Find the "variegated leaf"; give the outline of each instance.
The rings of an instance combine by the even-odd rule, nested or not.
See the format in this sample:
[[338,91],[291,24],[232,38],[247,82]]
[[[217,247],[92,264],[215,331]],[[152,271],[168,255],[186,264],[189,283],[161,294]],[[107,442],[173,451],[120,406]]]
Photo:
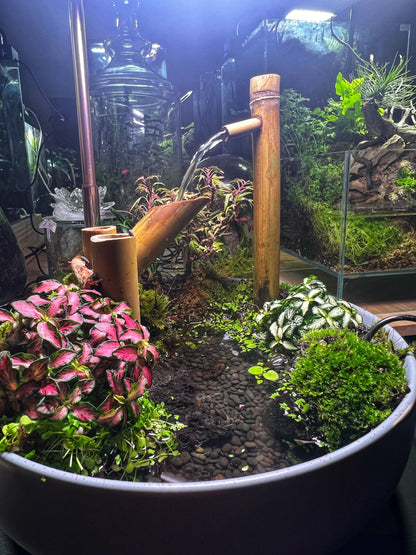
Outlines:
[[0,355],[0,385],[6,389],[11,390],[16,390],[18,387],[18,375],[17,370],[13,368],[9,353],[4,351]]
[[60,289],[63,285],[57,281],[53,280],[47,280],[42,282],[38,285],[36,287],[33,291],[35,292],[33,293],[49,293],[56,290]]
[[10,322],[14,322],[15,320],[15,319],[12,313],[4,309],[0,309],[0,323],[3,322],[9,321]]
[[42,318],[45,316],[44,312],[31,303],[26,301],[16,301],[12,303],[12,307],[20,314],[25,317],[36,319]]
[[36,328],[39,335],[42,339],[49,342],[55,347],[59,349],[63,346],[62,337],[56,325],[50,321],[42,322],[38,323]]

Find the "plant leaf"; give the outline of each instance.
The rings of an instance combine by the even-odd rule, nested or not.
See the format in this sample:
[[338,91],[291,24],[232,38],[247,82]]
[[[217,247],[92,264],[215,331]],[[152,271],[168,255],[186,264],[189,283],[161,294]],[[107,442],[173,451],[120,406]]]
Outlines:
[[37,356],[33,354],[27,353],[16,353],[18,354],[12,356],[11,359],[14,366],[17,366],[25,368],[29,367],[32,362],[37,359]]
[[63,345],[62,337],[56,325],[49,321],[47,322],[40,322],[36,328],[39,335],[43,340],[47,341],[57,348],[61,348]]
[[31,303],[26,301],[16,301],[12,303],[12,307],[20,314],[25,317],[36,319],[41,318],[45,316],[44,312],[35,306]]
[[59,332],[64,335],[70,335],[70,334],[75,332],[76,331],[80,328],[80,323],[72,320],[60,320],[59,327]]
[[89,422],[94,420],[96,416],[96,411],[93,406],[86,404],[81,404],[71,408],[70,412],[79,420],[83,422]]
[[8,321],[11,322],[15,322],[15,318],[13,317],[12,313],[4,309],[0,309],[0,322],[4,322]]
[[49,358],[45,357],[36,360],[27,368],[24,370],[23,375],[26,381],[34,380],[37,381],[43,380],[46,377],[48,368]]
[[60,367],[71,363],[76,357],[77,353],[71,350],[63,349],[59,351],[52,354],[50,358],[50,363],[49,365],[51,369],[56,369]]
[[51,381],[42,386],[39,390],[39,393],[43,396],[57,396],[59,393],[59,389],[56,383]]
[[8,352],[2,352],[0,360],[0,385],[6,388],[6,389],[15,391],[18,387],[18,375],[17,370],[13,368],[11,360]]
[[[94,353],[96,356],[103,357],[112,357],[115,350],[120,347],[120,343],[117,341],[106,341],[102,343],[96,348],[96,349]],[[137,357],[137,352],[136,355]]]
[[136,360],[137,360],[138,354],[137,352],[137,348],[133,346],[125,346],[117,349],[112,352],[113,356],[120,360],[122,360],[128,362],[132,362]]
[[49,293],[58,289],[62,287],[62,284],[57,281],[53,280],[47,280],[42,282],[32,291],[35,293]]

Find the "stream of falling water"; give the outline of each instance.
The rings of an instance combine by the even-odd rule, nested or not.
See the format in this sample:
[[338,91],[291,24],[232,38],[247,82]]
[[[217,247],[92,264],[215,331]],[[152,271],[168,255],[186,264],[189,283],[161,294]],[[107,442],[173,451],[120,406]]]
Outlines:
[[228,135],[227,131],[223,129],[211,137],[208,141],[201,145],[194,155],[186,172],[183,178],[179,189],[177,195],[176,200],[178,201],[183,200],[184,195],[189,185],[193,178],[196,169],[199,163],[208,152],[214,148],[219,144],[225,140]]

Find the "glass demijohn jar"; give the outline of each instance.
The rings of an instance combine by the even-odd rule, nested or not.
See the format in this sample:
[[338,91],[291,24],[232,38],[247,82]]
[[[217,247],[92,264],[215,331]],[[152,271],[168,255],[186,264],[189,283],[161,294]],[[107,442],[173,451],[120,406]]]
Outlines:
[[138,2],[130,0],[115,0],[117,36],[111,43],[114,54],[108,66],[93,76],[90,88],[92,112],[92,121],[98,184],[107,186],[108,196],[115,204],[115,209],[129,209],[135,200],[135,181],[142,176],[158,175],[163,182],[169,187],[179,186],[181,171],[181,142],[180,131],[179,98],[172,84],[158,73],[150,68],[141,52],[148,44],[138,35],[137,12]]

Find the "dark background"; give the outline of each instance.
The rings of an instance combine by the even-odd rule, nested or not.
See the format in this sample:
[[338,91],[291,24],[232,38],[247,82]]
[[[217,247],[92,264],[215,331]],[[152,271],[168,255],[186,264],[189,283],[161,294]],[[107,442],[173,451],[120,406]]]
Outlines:
[[[141,0],[139,9],[141,34],[150,41],[160,43],[166,50],[168,77],[182,94],[197,87],[201,74],[218,69],[224,61],[224,48],[237,45],[265,18],[281,19],[294,7],[310,7],[335,11],[340,20],[347,20],[352,10],[355,29],[360,34],[363,46],[378,53],[379,57],[393,58],[395,51],[406,52],[407,34],[399,31],[400,23],[412,23],[410,55],[414,55],[416,50],[416,13],[415,0],[186,0]],[[67,143],[73,147],[77,140],[74,85],[70,42],[67,0],[0,0],[0,27],[24,64],[21,68],[23,99],[26,106],[35,111],[47,133],[53,133],[57,144]],[[110,39],[113,29],[114,14],[111,0],[84,0],[88,43]],[[65,117],[65,122],[59,121],[41,94],[27,68],[33,73],[46,96]],[[184,111],[186,120],[192,119],[192,114],[188,114],[190,103]],[[285,88],[285,75],[281,74],[282,87]],[[291,63],[296,65],[296,55]]]

